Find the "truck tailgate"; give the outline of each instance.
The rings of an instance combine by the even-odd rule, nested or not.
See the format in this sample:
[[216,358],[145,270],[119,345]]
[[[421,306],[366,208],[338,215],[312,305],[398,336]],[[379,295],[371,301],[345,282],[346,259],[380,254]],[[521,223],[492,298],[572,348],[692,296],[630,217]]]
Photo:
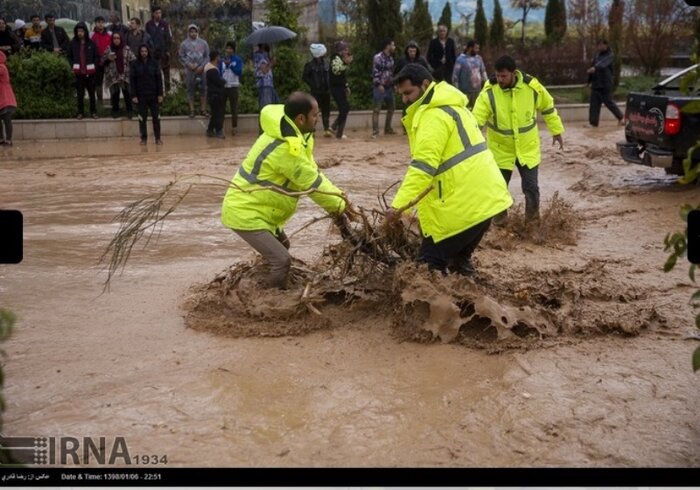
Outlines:
[[664,133],[664,127],[666,108],[669,97],[637,93],[629,93],[626,108],[626,118],[628,122],[626,129],[626,134],[634,139],[656,144],[663,147],[665,142],[668,138]]

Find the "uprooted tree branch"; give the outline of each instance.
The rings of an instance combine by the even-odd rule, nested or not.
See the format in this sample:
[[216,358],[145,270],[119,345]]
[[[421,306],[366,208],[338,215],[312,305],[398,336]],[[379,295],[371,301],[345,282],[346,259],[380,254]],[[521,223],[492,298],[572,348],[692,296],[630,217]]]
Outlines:
[[[176,178],[159,191],[127,205],[115,218],[121,225],[100,258],[100,263],[106,263],[107,277],[104,284],[104,290],[108,290],[112,278],[119,269],[124,270],[135,245],[145,237],[144,247],[159,237],[165,220],[180,206],[194,186],[215,186],[227,188],[232,187],[247,193],[270,191],[289,196],[298,197],[311,194],[315,192],[340,197],[346,202],[346,211],[340,215],[315,218],[296,230],[291,236],[324,219],[331,218],[339,230],[343,241],[336,251],[335,264],[347,272],[359,255],[363,255],[373,263],[391,267],[400,260],[407,260],[415,256],[420,238],[413,225],[416,220],[409,220],[408,224],[398,221],[389,224],[384,219],[389,206],[386,200],[386,193],[399,182],[392,184],[379,198],[380,209],[365,209],[361,207],[355,209],[344,194],[326,192],[313,189],[296,192],[274,187],[263,187],[244,189],[227,179],[210,175],[197,173],[184,175]],[[432,187],[428,187],[412,201],[397,211],[401,213],[413,207],[428,194]]]

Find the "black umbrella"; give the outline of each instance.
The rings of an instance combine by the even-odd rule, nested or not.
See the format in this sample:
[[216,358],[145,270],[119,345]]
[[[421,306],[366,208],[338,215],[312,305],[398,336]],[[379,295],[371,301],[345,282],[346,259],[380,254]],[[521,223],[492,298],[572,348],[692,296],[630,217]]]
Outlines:
[[268,26],[256,30],[249,35],[244,41],[244,43],[249,45],[266,44],[270,44],[294,38],[298,35],[294,32],[282,26]]

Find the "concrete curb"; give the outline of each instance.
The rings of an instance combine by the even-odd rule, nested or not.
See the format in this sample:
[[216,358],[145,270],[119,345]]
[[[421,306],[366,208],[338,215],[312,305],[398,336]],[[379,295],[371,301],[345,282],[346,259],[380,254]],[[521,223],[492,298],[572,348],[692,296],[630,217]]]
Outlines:
[[[99,139],[117,137],[138,137],[138,120],[102,118],[98,120],[87,118],[82,120],[72,119],[34,120],[13,120],[14,140],[78,139],[90,138]],[[209,120],[200,116],[193,119],[185,116],[162,117],[161,128],[163,136],[190,135],[204,134]],[[588,122],[588,104],[566,104],[557,107],[564,124]],[[350,129],[371,129],[371,111],[350,111],[346,127]],[[253,133],[258,131],[258,114],[245,114],[238,117],[238,131],[242,133]],[[615,121],[614,117],[607,109],[602,108],[600,121]],[[400,128],[400,113],[397,109],[393,123],[395,130]],[[225,120],[224,131],[229,135],[231,128],[231,119],[229,115]],[[384,110],[380,117],[380,126],[384,125]],[[623,112],[626,104],[617,104]],[[331,121],[338,114],[334,111],[331,115]],[[149,120],[149,134],[153,132]],[[317,128],[321,128],[320,121]]]

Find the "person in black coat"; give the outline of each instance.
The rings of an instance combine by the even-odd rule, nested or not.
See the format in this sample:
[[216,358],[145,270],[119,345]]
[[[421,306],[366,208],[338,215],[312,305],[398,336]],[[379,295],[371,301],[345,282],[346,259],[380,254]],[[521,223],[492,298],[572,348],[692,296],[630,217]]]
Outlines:
[[163,83],[160,65],[151,56],[150,49],[145,43],[139,47],[137,59],[130,63],[130,89],[133,103],[137,104],[139,113],[139,125],[141,141],[141,145],[147,145],[147,116],[149,109],[153,120],[153,128],[156,144],[162,146],[159,110],[159,105],[163,100]]
[[420,49],[416,41],[410,41],[406,47],[404,52],[405,56],[397,61],[395,68],[394,73],[397,74],[401,71],[402,68],[409,64],[414,63],[421,65],[425,68],[430,72],[430,68],[425,58],[426,57],[421,56]]
[[437,31],[437,37],[431,40],[428,47],[427,60],[433,70],[435,82],[444,81],[451,83],[453,70],[456,59],[456,49],[454,39],[447,37],[448,31],[447,26],[440,24]]
[[46,14],[45,19],[47,26],[41,33],[41,47],[45,50],[53,53],[57,55],[65,54],[68,48],[70,42],[66,31],[61,27],[55,25],[55,14]]
[[19,38],[13,31],[7,23],[5,19],[0,17],[0,51],[2,51],[8,56],[19,51],[22,45],[22,41]]
[[591,90],[589,110],[589,122],[591,126],[597,127],[599,123],[601,105],[604,104],[614,115],[617,118],[620,125],[624,125],[624,116],[621,111],[612,99],[612,95],[614,86],[613,71],[614,67],[614,54],[608,44],[607,40],[602,39],[597,42],[598,52],[594,58],[590,67],[587,72],[589,76],[588,84],[591,85]]
[[85,90],[87,89],[89,100],[91,117],[97,118],[96,110],[95,87],[95,76],[98,59],[97,48],[94,42],[89,38],[87,26],[84,22],[79,22],[74,29],[74,37],[69,44],[67,50],[69,63],[76,78],[77,106],[78,111],[77,118],[81,120],[84,116],[84,102]]
[[220,60],[219,54],[217,50],[211,50],[209,56],[210,62],[205,65],[204,71],[206,83],[206,94],[210,109],[210,119],[206,133],[208,137],[215,137],[224,139],[223,128],[225,113],[224,91],[226,83],[222,77],[218,69],[218,64]]
[[317,100],[322,116],[322,120],[325,137],[331,137],[330,124],[331,97],[330,90],[330,66],[329,62],[325,57],[327,50],[325,45],[318,43],[310,44],[310,50],[313,58],[305,64],[302,77],[302,80],[309,86],[311,95]]

